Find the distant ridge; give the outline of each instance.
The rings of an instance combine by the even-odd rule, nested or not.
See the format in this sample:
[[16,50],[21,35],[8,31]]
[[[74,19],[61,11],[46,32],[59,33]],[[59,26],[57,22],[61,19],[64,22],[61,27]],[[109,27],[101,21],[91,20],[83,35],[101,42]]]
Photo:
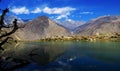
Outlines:
[[72,31],[77,27],[85,23],[84,21],[78,21],[66,20],[62,21],[58,20],[55,20],[58,24],[63,26],[67,29],[71,31]]
[[104,36],[104,34],[115,33],[120,33],[120,16],[102,16],[100,17],[99,17],[90,21],[91,22],[88,22],[85,24],[76,28],[74,31],[75,34],[80,35],[95,35],[99,33],[99,34],[103,34]]

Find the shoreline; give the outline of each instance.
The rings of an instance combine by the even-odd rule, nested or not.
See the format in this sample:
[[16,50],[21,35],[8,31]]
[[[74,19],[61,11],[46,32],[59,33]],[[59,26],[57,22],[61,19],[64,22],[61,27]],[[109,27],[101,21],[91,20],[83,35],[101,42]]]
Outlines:
[[118,37],[113,36],[109,37],[105,36],[73,36],[65,37],[67,36],[63,37],[64,36],[60,37],[52,37],[46,38],[35,40],[17,40],[15,41],[22,42],[34,42],[47,41],[88,41],[92,42],[101,41],[115,41],[120,42],[120,36]]

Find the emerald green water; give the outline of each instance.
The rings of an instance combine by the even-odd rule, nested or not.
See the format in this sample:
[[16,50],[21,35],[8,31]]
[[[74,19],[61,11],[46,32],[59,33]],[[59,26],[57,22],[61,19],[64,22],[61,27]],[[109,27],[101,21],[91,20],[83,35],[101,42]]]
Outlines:
[[15,71],[120,71],[120,42],[86,42],[68,41],[59,41],[55,42],[51,41],[52,42],[36,42],[20,43],[16,45],[15,46],[8,49],[4,52],[6,56],[7,55],[13,57],[11,58],[21,59],[29,62],[29,64],[25,65],[14,70]]

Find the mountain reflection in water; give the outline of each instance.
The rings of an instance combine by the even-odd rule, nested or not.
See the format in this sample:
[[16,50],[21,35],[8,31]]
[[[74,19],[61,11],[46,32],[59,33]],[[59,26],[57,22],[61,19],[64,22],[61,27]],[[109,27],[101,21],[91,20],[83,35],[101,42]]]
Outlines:
[[0,65],[0,69],[2,70],[11,71],[119,71],[120,69],[120,42],[85,42],[67,41],[62,41],[56,42],[50,41],[52,42],[33,42],[23,43],[19,43],[13,46],[6,48],[6,50],[1,53]]

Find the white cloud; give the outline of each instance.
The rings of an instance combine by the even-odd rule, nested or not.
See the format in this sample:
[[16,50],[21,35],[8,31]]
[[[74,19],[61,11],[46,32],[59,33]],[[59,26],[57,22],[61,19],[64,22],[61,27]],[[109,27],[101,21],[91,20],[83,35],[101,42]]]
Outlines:
[[11,11],[16,14],[29,14],[30,12],[28,11],[30,10],[25,7],[20,7],[18,8],[14,7]]
[[53,8],[45,7],[43,10],[44,13],[51,14],[57,14],[59,16],[55,19],[60,19],[64,18],[67,19],[70,14],[70,12],[76,10],[75,8],[69,7],[56,8]]
[[71,19],[66,20],[68,21],[71,22],[75,22]]
[[67,18],[67,15],[61,15],[56,18],[57,19]]
[[95,14],[92,12],[87,11],[85,12],[80,12],[80,14]]
[[41,9],[37,7],[34,11],[31,11],[31,13],[40,13],[42,10]]
[[71,13],[72,11],[76,10],[76,8],[68,7],[60,7],[62,8],[54,7],[56,8],[44,7],[45,8],[36,7],[35,9],[31,10],[30,10],[24,6],[22,7],[17,7],[19,8],[15,7],[11,9],[12,12],[18,15],[19,14],[25,14],[36,13],[34,14],[38,13],[42,13],[41,12],[48,14],[52,14],[59,15],[55,18],[58,19],[62,19],[63,18],[68,19],[68,17]]
[[71,11],[76,10],[75,8],[69,7],[56,8],[53,8],[45,7],[43,10],[44,13],[51,14],[55,14],[60,15],[55,19],[60,19],[64,18],[67,19],[70,14]]
[[45,7],[43,10],[44,13],[51,14],[65,14],[71,12],[69,11],[77,10],[75,8],[67,7],[57,8],[53,8]]
[[63,18],[68,19],[68,16],[71,14],[69,13],[65,13],[67,14],[63,14],[59,15],[56,19],[62,19]]

